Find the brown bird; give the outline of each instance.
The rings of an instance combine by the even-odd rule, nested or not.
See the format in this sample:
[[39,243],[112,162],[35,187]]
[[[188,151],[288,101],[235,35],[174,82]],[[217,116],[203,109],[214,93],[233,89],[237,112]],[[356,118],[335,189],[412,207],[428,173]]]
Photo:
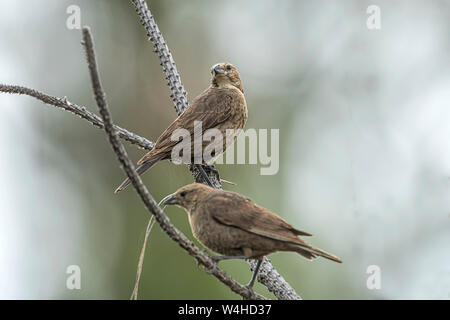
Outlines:
[[264,256],[277,251],[293,251],[298,253],[309,260],[320,256],[336,262],[342,262],[339,258],[311,245],[298,237],[301,236],[312,236],[309,233],[295,229],[293,226],[277,215],[266,209],[257,205],[249,199],[236,193],[212,188],[203,184],[195,183],[184,186],[164,199],[163,203],[177,205],[185,209],[188,214],[190,225],[194,236],[205,246],[213,251],[223,255],[212,258],[217,261],[228,259],[255,259],[259,261],[248,286],[252,287]]
[[[178,145],[187,141],[172,138],[172,134],[178,129],[186,129],[190,136],[192,141],[194,141],[194,129],[196,134],[200,128],[200,123],[202,136],[206,130],[214,128],[218,129],[222,135],[223,146],[221,146],[216,155],[212,153],[213,157],[212,162],[236,139],[237,135],[231,136],[227,135],[227,129],[239,130],[244,128],[247,118],[247,108],[240,76],[236,68],[228,62],[215,64],[211,69],[212,77],[210,86],[202,93],[193,100],[190,105],[160,136],[157,140],[153,149],[146,154],[137,162],[138,166],[136,170],[139,175],[143,173],[154,165],[159,161],[167,159],[171,159],[172,150]],[[190,143],[191,156],[190,163],[194,163],[194,158],[199,156],[198,151],[202,152],[201,157],[206,146],[212,142],[208,141],[201,141],[201,148],[194,149],[194,143]],[[124,189],[131,182],[128,178],[114,191],[116,193]]]

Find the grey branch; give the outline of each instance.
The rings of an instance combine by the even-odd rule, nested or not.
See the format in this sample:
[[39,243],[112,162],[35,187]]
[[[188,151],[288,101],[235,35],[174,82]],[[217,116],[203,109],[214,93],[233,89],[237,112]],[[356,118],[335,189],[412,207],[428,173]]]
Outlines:
[[[175,106],[176,111],[180,114],[188,107],[187,96],[183,86],[172,55],[147,5],[145,0],[131,0],[140,18],[141,23],[144,27],[150,40],[153,44],[156,52],[161,60],[161,65],[169,85],[171,92],[171,97]],[[278,299],[300,300],[301,298],[276,270],[268,260],[261,267],[258,278],[258,281],[265,285]],[[220,178],[211,171],[207,172],[210,180],[216,188],[221,188]],[[194,176],[195,181],[205,183],[199,172],[198,167],[191,166],[190,170]]]
[[259,300],[266,299],[262,296],[256,294],[246,287],[241,285],[233,279],[226,275],[208,255],[199,249],[182,233],[174,227],[167,216],[155,201],[138,175],[132,162],[129,158],[124,147],[118,138],[118,134],[112,120],[106,100],[106,97],[102,88],[97,68],[92,39],[89,28],[83,27],[83,44],[85,48],[95,99],[99,109],[109,141],[122,166],[148,211],[153,214],[156,220],[163,230],[170,238],[176,242],[217,278],[234,292],[247,299],[255,299]]
[[[35,98],[45,103],[68,111],[88,121],[98,128],[103,128],[104,124],[101,118],[95,114],[87,110],[84,106],[80,106],[70,102],[65,98],[60,98],[54,97],[36,90],[21,86],[0,84],[0,92],[23,95],[27,95]],[[127,130],[117,126],[115,128],[119,137],[128,141],[133,144],[137,145],[142,148],[151,150],[154,146],[154,143]]]

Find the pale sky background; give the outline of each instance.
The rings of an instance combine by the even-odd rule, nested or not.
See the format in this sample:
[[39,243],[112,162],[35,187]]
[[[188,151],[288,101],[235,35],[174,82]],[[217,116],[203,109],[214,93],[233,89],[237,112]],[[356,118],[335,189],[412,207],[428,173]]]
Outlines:
[[[222,177],[239,185],[223,187],[247,195],[259,204],[278,213],[300,229],[313,233],[312,243],[343,258],[342,266],[321,260],[307,262],[295,254],[281,253],[270,256],[275,266],[304,299],[450,299],[450,93],[450,1],[245,1],[169,1],[147,1],[172,52],[191,100],[208,85],[210,66],[219,61],[231,61],[240,71],[249,108],[249,128],[280,128],[280,172],[275,176],[259,176],[259,166],[218,166]],[[0,94],[0,122],[2,183],[0,187],[0,299],[129,298],[134,282],[136,264],[148,216],[133,191],[116,197],[111,192],[123,176],[103,133],[80,119],[27,97]],[[82,25],[92,26],[102,77],[116,123],[154,140],[175,116],[157,60],[129,2],[110,1],[2,0],[0,6],[0,83],[25,85],[77,103],[97,113],[90,87],[79,31],[65,28],[67,5],[76,4],[81,8]],[[194,298],[237,299],[228,289],[197,268],[194,262],[157,228],[152,235],[144,270],[142,298]],[[187,169],[162,163],[144,177],[157,199],[192,181]],[[65,287],[67,265],[79,264],[82,271],[82,291],[68,291]],[[381,6],[381,30],[366,29],[366,9],[371,3]],[[367,290],[367,266],[378,265],[381,269],[382,289]],[[246,283],[251,276],[245,263],[228,263],[223,266],[239,281]],[[185,215],[176,208],[167,211],[173,222],[192,238]],[[143,151],[125,144],[135,161]],[[267,294],[260,285],[256,291]]]

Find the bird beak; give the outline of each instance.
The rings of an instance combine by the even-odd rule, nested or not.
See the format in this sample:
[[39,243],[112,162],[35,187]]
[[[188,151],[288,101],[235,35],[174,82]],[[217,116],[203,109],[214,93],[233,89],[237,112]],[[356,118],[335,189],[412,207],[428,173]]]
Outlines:
[[213,69],[214,74],[225,74],[225,70],[221,67],[220,66],[219,64],[218,64],[214,66]]
[[174,194],[171,194],[165,197],[165,198],[161,200],[161,203],[164,205],[174,205],[179,203],[178,200]]

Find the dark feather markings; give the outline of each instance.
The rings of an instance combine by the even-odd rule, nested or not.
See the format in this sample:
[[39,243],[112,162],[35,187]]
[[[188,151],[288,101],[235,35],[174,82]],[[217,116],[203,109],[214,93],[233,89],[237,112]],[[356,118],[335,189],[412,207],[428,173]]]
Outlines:
[[[172,135],[175,130],[180,129],[186,129],[189,133],[192,140],[194,136],[194,123],[201,120],[202,130],[202,135],[207,129],[218,128],[224,136],[226,129],[242,129],[246,121],[246,103],[243,95],[238,89],[229,87],[223,88],[210,87],[193,100],[191,104],[161,135],[155,143],[155,147],[142,157],[137,163],[141,164],[152,159],[157,155],[163,154],[162,159],[169,159],[171,155],[171,150],[180,142],[172,140]],[[193,143],[191,153],[193,155]]]

